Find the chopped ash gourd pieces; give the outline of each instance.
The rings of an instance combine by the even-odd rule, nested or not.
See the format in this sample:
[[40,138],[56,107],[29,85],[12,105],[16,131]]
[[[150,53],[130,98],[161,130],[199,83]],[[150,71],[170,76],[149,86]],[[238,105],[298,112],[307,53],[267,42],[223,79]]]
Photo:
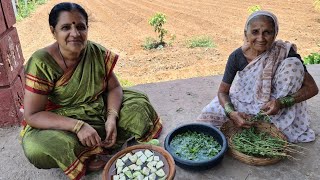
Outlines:
[[163,171],[164,163],[164,162],[160,160],[160,157],[155,155],[154,152],[153,152],[148,149],[147,149],[143,151],[141,150],[134,153],[128,152],[130,153],[125,154],[122,158],[117,159],[115,164],[116,168],[116,175],[113,175],[113,179],[116,180],[124,180],[128,179],[139,180],[149,180],[164,179],[167,177],[164,170]]
[[128,153],[120,159],[124,162],[126,162],[129,158],[131,156],[133,155],[130,153]]
[[116,162],[116,165],[117,167],[124,166],[124,162],[120,159],[119,158]]
[[147,149],[147,151],[146,149],[144,153],[147,158],[149,158],[149,157],[154,155],[154,153]]
[[164,163],[162,161],[158,161],[156,164],[156,168],[158,169],[164,166]]
[[136,162],[138,158],[139,157],[135,154],[129,157],[129,158],[132,163],[136,163]]
[[155,161],[159,161],[160,160],[159,156],[154,156],[153,160]]

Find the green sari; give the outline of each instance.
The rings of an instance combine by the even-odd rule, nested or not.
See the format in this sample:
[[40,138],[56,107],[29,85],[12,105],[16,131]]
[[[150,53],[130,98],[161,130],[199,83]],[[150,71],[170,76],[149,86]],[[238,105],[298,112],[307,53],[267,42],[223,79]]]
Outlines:
[[[107,86],[106,82],[118,59],[117,55],[99,45],[92,42],[88,41],[87,46],[79,63],[73,67],[64,72],[48,52],[44,50],[40,50],[34,53],[26,65],[26,89],[34,93],[40,94],[48,96],[48,103],[45,109],[60,115],[82,120],[89,124],[96,129],[101,138],[105,140],[105,120],[106,106]],[[26,124],[21,134],[23,150],[28,160],[38,168],[55,168],[60,167],[70,179],[79,179],[85,174],[86,168],[86,161],[90,156],[104,152],[101,147],[87,147],[83,146],[74,133],[60,130],[45,129],[36,129]],[[117,127],[118,133],[116,146],[120,146],[127,139],[133,136],[139,141],[147,141],[153,138],[157,137],[162,128],[160,120],[156,112],[150,103],[147,96],[140,92],[127,89],[123,89],[123,100]]]

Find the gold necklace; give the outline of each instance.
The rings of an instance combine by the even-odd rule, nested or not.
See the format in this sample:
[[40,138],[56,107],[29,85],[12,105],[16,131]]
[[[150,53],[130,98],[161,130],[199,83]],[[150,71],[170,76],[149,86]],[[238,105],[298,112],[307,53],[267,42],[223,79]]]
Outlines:
[[60,50],[59,43],[58,46],[58,50],[61,57],[67,69],[68,69],[68,67],[64,58]]

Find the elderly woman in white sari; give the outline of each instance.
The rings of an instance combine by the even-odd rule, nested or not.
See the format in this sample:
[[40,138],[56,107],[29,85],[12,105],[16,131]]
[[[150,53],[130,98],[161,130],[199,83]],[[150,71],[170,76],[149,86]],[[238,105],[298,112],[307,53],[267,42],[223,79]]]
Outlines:
[[309,142],[315,140],[315,132],[310,128],[310,124],[306,100],[314,96],[318,93],[318,88],[314,80],[305,67],[302,62],[295,45],[288,42],[284,42],[280,40],[275,41],[278,31],[278,22],[275,15],[266,11],[257,11],[249,16],[246,22],[244,33],[245,37],[245,41],[244,45],[234,51],[229,57],[223,78],[218,91],[218,96],[211,101],[202,111],[198,118],[199,121],[209,122],[213,125],[218,127],[228,120],[232,120],[236,126],[247,128],[251,126],[252,122],[246,120],[261,112],[270,117],[272,123],[280,129],[287,137],[290,142]]

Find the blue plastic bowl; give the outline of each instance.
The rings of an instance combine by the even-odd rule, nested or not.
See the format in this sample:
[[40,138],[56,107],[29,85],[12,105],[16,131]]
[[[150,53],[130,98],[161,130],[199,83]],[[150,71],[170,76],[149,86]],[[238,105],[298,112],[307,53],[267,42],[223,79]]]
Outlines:
[[[223,133],[218,129],[212,126],[210,126],[205,124],[195,123],[191,123],[193,124],[188,124],[178,127],[168,134],[165,139],[164,146],[167,151],[171,154],[176,164],[180,167],[185,169],[194,170],[203,170],[211,168],[215,166],[221,162],[227,150],[228,146],[227,141]],[[210,159],[202,161],[198,161],[186,160],[181,158],[175,154],[173,149],[170,146],[171,140],[177,135],[185,132],[188,131],[194,131],[212,136],[222,147],[220,152],[217,155]]]

